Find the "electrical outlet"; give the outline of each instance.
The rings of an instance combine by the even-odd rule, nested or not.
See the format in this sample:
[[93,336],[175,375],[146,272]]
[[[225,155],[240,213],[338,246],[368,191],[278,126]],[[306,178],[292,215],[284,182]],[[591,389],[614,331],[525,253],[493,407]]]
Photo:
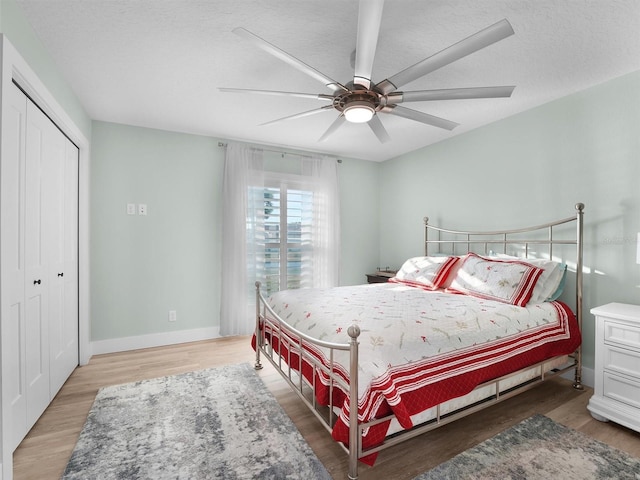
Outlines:
[[147,205],[145,204],[139,204],[138,207],[138,215],[147,215]]
[[175,310],[171,310],[168,314],[168,321],[171,322],[176,322],[177,320],[177,314]]
[[127,206],[127,214],[130,215],[135,215],[136,213],[136,205],[132,203],[128,203]]

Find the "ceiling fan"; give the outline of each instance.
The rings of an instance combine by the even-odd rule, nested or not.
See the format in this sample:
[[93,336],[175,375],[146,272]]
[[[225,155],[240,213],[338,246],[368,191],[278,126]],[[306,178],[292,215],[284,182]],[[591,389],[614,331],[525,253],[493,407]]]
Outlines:
[[346,121],[354,123],[367,123],[380,142],[387,142],[390,138],[378,115],[383,112],[452,131],[458,123],[401,106],[401,103],[424,101],[510,97],[515,86],[478,87],[412,91],[397,91],[398,88],[438,69],[514,34],[514,30],[508,21],[504,19],[417,63],[388,78],[377,83],[372,83],[371,76],[382,16],[384,0],[360,0],[353,80],[343,84],[338,82],[242,27],[233,29],[234,33],[248,40],[268,53],[321,82],[333,92],[328,94],[317,94],[251,89],[219,88],[223,92],[259,94],[289,97],[314,98],[330,103],[319,108],[270,121],[261,125],[267,125],[282,121],[297,119],[329,110],[336,110],[340,114],[319,139],[323,141],[333,133]]

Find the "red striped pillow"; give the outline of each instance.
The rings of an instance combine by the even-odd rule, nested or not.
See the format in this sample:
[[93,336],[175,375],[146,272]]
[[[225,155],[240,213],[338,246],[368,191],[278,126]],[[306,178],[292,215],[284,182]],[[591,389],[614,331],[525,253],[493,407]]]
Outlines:
[[464,259],[455,277],[447,290],[453,293],[462,293],[482,298],[508,303],[519,306],[525,306],[531,298],[535,285],[543,271],[542,269],[523,261],[502,260],[485,258],[470,252]]
[[402,283],[430,290],[434,290],[444,287],[452,271],[460,259],[454,256],[444,257],[416,257],[408,259],[394,277],[390,281],[396,283]]

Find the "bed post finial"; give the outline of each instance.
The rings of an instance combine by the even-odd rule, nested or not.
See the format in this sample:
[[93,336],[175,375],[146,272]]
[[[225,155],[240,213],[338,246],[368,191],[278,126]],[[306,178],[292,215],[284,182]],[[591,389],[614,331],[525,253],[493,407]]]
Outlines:
[[361,331],[358,325],[357,324],[353,324],[348,328],[347,332],[349,336],[353,339],[355,339],[360,335]]
[[585,204],[580,202],[575,204],[575,209],[579,211],[583,211],[585,207]]
[[429,221],[429,217],[428,216],[425,216],[424,218],[423,216],[424,224],[427,225]]

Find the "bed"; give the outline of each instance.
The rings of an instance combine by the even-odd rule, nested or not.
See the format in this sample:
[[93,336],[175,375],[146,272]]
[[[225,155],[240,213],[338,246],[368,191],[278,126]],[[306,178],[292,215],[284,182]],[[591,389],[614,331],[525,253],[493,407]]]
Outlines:
[[574,387],[581,389],[582,258],[583,204],[577,204],[575,215],[533,227],[496,231],[466,231],[441,228],[424,219],[424,256],[408,258],[390,282],[321,289],[286,290],[265,296],[256,282],[256,330],[251,342],[256,352],[256,369],[262,368],[262,358],[267,358],[349,455],[349,479],[358,478],[358,462],[372,465],[380,451],[518,394],[551,377],[573,371]]

